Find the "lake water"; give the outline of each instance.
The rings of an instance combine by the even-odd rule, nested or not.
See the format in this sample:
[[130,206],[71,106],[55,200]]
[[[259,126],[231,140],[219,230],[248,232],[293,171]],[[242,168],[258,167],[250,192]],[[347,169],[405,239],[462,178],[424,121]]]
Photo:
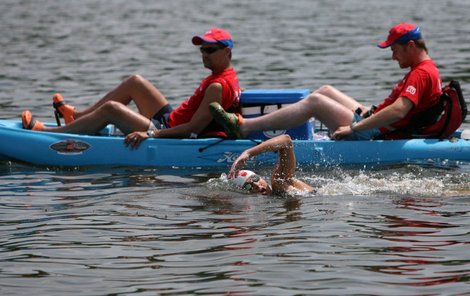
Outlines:
[[[318,188],[317,195],[268,198],[234,192],[220,176],[224,171],[169,168],[48,168],[4,161],[0,166],[0,295],[421,295],[470,295],[470,164],[444,168],[409,166],[372,169],[359,168],[299,169],[298,176]],[[385,38],[390,27],[399,22],[414,22],[420,25],[444,81],[459,80],[467,97],[470,92],[470,2],[465,0],[395,1],[340,0],[182,1],[103,1],[3,0],[0,4],[0,119],[17,119],[23,109],[30,108],[40,120],[53,121],[51,94],[61,92],[68,101],[81,108],[98,99],[129,74],[140,73],[156,84],[175,106],[189,96],[208,71],[201,67],[200,53],[190,42],[192,36],[216,25],[228,29],[235,39],[234,63],[243,88],[316,88],[325,83],[332,84],[368,104],[380,102],[404,73],[391,58],[390,49],[380,50],[374,45]],[[260,168],[262,174],[268,174],[270,168]],[[463,127],[470,128],[468,118]]]

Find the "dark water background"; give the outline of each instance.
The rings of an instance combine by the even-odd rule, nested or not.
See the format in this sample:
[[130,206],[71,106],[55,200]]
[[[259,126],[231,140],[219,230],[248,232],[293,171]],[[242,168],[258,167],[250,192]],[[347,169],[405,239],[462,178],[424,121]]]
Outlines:
[[[141,168],[88,168],[60,169],[5,162],[0,164],[0,295],[345,295],[470,295],[470,234],[470,167],[467,163],[450,169],[408,166],[377,169],[299,169],[299,176],[319,188],[318,194],[286,198],[266,198],[236,193],[218,176],[224,171]],[[30,108],[39,119],[52,121],[51,94],[60,92],[79,109],[98,99],[129,74],[140,73],[156,84],[175,106],[190,94],[208,72],[201,67],[200,53],[190,42],[191,37],[215,25],[228,29],[235,38],[234,61],[243,88],[316,88],[325,83],[333,84],[353,96],[370,104],[380,102],[404,73],[391,58],[390,50],[380,50],[374,45],[385,38],[390,27],[399,22],[413,22],[420,25],[444,81],[459,79],[465,94],[470,93],[470,2],[464,0],[398,1],[335,0],[321,1],[224,1],[121,1],[107,0],[61,1],[43,0],[31,1],[2,0],[0,6],[0,119],[17,119],[23,109]]]

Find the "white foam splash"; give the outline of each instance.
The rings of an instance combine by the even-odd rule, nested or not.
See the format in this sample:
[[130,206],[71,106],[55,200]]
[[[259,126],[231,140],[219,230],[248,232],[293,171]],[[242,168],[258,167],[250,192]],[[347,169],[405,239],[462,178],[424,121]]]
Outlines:
[[[335,168],[330,170],[314,171],[299,170],[297,177],[312,185],[317,190],[316,195],[375,195],[380,194],[433,196],[466,195],[470,195],[470,174],[465,172],[448,170],[431,169],[417,166],[410,166],[406,167],[394,168],[382,170],[360,170]],[[223,173],[219,178],[213,178],[208,180],[206,185],[209,189],[218,190],[240,192],[227,180],[227,175]]]
[[308,177],[308,180],[318,188],[317,193],[323,195],[341,195],[345,194],[360,195],[384,194],[442,196],[443,195],[451,195],[468,192],[470,188],[469,175],[464,173],[458,174],[451,174],[441,171],[424,174],[422,168],[411,172],[399,172],[381,171],[377,172],[373,171],[364,172],[344,171],[330,175]]

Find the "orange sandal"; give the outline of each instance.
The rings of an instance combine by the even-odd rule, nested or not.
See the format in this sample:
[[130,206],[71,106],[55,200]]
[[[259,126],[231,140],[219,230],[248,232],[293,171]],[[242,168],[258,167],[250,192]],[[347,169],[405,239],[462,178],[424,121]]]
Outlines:
[[65,118],[64,119],[66,125],[74,121],[75,119],[74,117],[75,107],[71,106],[72,105],[65,104],[64,100],[61,94],[57,93],[53,95],[53,106],[55,110],[54,112],[58,126],[61,126],[59,117]]
[[23,111],[21,115],[23,127],[25,129],[33,130],[38,131],[42,131],[44,128],[44,124],[41,122],[37,120],[35,120],[33,116],[29,110],[25,110],[27,111]]

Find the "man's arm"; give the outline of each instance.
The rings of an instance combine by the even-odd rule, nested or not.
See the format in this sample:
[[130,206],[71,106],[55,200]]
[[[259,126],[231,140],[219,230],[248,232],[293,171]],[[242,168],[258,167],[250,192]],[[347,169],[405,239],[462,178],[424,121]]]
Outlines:
[[[353,127],[354,131],[359,131],[371,129],[376,128],[385,127],[403,118],[410,112],[414,105],[408,98],[404,97],[399,97],[394,103],[388,106],[382,110],[376,113],[369,117],[364,119],[357,123]],[[351,126],[340,126],[332,135],[332,139],[340,139],[348,135],[352,134],[353,131]]]
[[189,138],[192,133],[199,134],[206,128],[213,119],[208,107],[211,102],[215,102],[222,103],[222,96],[223,88],[220,83],[213,83],[207,87],[204,97],[198,109],[190,121],[172,128],[159,130],[156,133],[155,137],[170,138]]

